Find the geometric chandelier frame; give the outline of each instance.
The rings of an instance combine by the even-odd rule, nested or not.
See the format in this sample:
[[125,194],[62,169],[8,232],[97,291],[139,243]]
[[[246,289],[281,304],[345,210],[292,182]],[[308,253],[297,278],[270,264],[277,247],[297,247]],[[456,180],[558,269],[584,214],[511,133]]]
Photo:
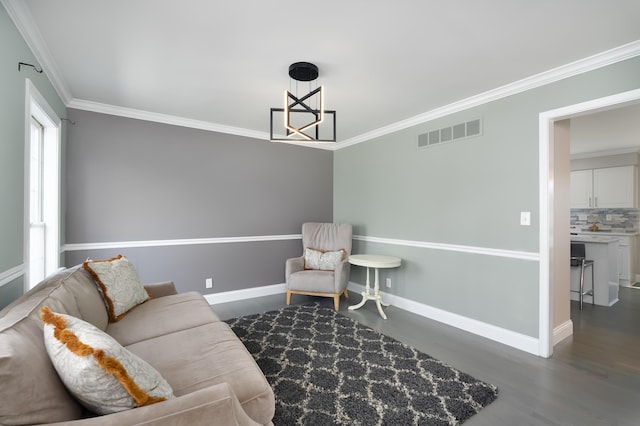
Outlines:
[[[336,111],[324,109],[324,88],[321,86],[300,97],[288,91],[284,91],[284,108],[270,108],[270,140],[286,142],[336,142]],[[311,81],[316,79],[319,71],[315,65],[307,62],[293,63],[289,68],[290,77],[298,81]],[[280,137],[274,134],[274,116],[282,114],[283,125],[282,130],[284,137]],[[327,136],[327,129],[331,130]]]

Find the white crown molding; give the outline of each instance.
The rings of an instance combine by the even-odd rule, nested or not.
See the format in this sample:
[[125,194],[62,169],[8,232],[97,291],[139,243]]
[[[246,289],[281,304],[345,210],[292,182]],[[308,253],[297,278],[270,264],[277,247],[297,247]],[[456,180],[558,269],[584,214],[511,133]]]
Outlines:
[[594,55],[526,78],[470,97],[389,125],[356,136],[336,144],[335,150],[344,148],[398,131],[461,111],[533,89],[577,75],[613,64],[640,55],[640,40],[632,42]]
[[[632,42],[600,53],[526,78],[409,118],[353,137],[334,144],[290,143],[301,146],[332,151],[341,149],[461,111],[538,87],[640,55],[640,40]],[[36,58],[45,71],[58,94],[67,107],[156,122],[265,140],[269,140],[269,133],[223,125],[211,122],[190,119],[146,111],[93,102],[74,98],[60,74],[46,43],[35,25],[28,8],[24,2],[19,0],[0,0]]]
[[171,115],[124,107],[73,98],[68,102],[67,107],[77,109],[124,117],[184,127],[248,137],[258,139],[269,140],[269,133],[223,125],[205,121],[185,118]]
[[[147,121],[221,133],[234,135],[269,141],[270,137],[269,133],[242,128],[229,126],[206,121],[190,119],[171,115],[124,107],[73,98],[67,103],[66,107],[82,110]],[[280,141],[277,143],[283,143],[319,149],[334,150],[335,148],[331,145],[309,142],[310,143]]]
[[[640,40],[632,42],[526,78],[470,97],[389,125],[362,134],[334,144],[281,142],[306,147],[334,151],[360,143],[458,112],[565,79],[580,74],[635,57],[640,55]],[[269,133],[222,125],[210,122],[194,120],[168,115],[98,103],[77,99],[72,99],[67,103],[67,107],[168,124],[248,137],[265,140],[269,140]]]
[[26,2],[18,0],[0,0],[12,20],[46,75],[64,104],[66,105],[72,97],[67,85],[60,73],[53,57],[50,52],[44,39],[38,29],[33,23],[34,21],[26,4]]
[[26,271],[25,265],[21,264],[10,269],[2,272],[0,272],[0,287],[13,281],[21,276],[25,275]]

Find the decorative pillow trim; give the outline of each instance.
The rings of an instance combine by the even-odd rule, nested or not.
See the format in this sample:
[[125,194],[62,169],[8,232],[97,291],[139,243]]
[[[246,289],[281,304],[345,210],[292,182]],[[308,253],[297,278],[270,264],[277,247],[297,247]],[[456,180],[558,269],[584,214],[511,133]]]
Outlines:
[[[119,315],[116,315],[115,310],[115,306],[112,299],[110,297],[106,286],[95,271],[91,267],[88,263],[98,263],[111,262],[125,258],[121,253],[117,257],[101,260],[88,260],[83,263],[83,267],[92,277],[98,286],[107,307],[109,318],[111,322],[117,322],[123,318],[129,311],[123,313]],[[153,298],[151,294],[145,287],[145,291],[149,299]]]
[[[100,289],[100,291],[107,306],[108,310],[109,317],[112,322],[116,322],[121,318],[115,317],[115,308],[112,300],[108,295],[106,287],[96,272],[88,265],[88,261],[83,262],[83,267],[92,277]],[[93,262],[108,262],[121,259],[122,255],[119,254],[117,257],[104,260],[98,260]]]
[[83,357],[92,355],[101,368],[118,380],[118,381],[133,399],[138,407],[149,405],[167,400],[163,397],[156,397],[149,395],[136,384],[119,361],[112,357],[106,355],[102,349],[97,350],[81,342],[75,334],[70,330],[66,328],[66,320],[62,317],[55,314],[46,306],[40,309],[41,318],[43,322],[54,326],[54,337],[67,347],[70,351],[79,356]]

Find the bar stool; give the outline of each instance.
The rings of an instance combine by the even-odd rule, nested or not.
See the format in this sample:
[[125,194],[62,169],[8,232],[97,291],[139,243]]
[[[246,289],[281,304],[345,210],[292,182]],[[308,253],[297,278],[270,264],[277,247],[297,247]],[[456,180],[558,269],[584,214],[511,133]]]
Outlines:
[[[595,294],[594,290],[595,286],[594,279],[593,260],[586,260],[586,253],[585,244],[575,243],[571,243],[571,256],[570,261],[571,267],[580,267],[581,269],[579,290],[569,290],[572,292],[579,293],[579,309],[583,310],[583,299],[584,295],[588,295],[592,296],[592,305],[595,305]],[[591,266],[591,273],[592,277],[591,284],[591,289],[585,291],[584,286],[584,279],[585,267]]]

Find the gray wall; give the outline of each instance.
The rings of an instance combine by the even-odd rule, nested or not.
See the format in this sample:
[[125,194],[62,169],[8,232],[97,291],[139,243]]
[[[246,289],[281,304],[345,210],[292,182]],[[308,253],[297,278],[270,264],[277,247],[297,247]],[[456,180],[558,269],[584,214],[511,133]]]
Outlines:
[[[25,78],[29,78],[59,117],[65,117],[65,108],[47,77],[45,73],[39,74],[26,67],[18,72],[18,62],[37,64],[36,60],[2,5],[0,5],[0,66],[0,200],[0,274],[23,264],[24,200],[24,180],[25,148],[24,144]],[[0,309],[22,293],[23,276],[18,278],[0,287]],[[64,146],[64,131],[62,138]]]
[[[139,241],[262,236],[299,234],[304,221],[333,221],[333,152],[321,150],[102,114],[71,109],[68,116],[77,123],[69,128],[66,157],[67,219],[67,244],[108,243]],[[286,258],[301,255],[301,241],[295,240],[263,241],[92,250],[89,245],[66,251],[67,266],[79,263],[88,257],[102,258],[121,253],[131,258],[144,281],[175,280],[180,291],[197,290],[204,293],[234,290],[284,282],[284,263]],[[204,290],[204,279],[214,278],[214,290]]]
[[[334,221],[355,224],[354,233],[363,236],[539,253],[539,194],[538,129],[540,112],[629,90],[640,88],[640,58],[635,58],[512,96],[336,151],[334,163]],[[539,263],[532,260],[411,247],[388,243],[358,242],[354,247],[354,253],[363,252],[397,255],[404,259],[403,267],[385,272],[396,283],[390,291],[396,295],[532,337],[538,337]],[[419,134],[478,118],[483,118],[484,130],[481,136],[424,148],[417,148]],[[519,226],[520,211],[531,211],[531,227]],[[364,284],[362,268],[354,268],[353,280]]]

